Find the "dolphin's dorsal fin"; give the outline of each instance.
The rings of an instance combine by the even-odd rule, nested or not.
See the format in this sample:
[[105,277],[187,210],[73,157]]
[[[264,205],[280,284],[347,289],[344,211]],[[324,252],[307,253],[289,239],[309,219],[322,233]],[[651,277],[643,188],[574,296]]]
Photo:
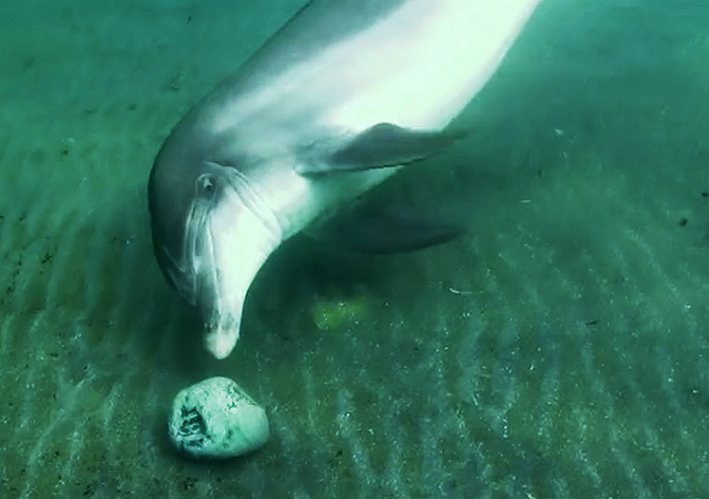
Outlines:
[[378,123],[348,141],[342,146],[323,154],[311,154],[319,149],[315,143],[310,149],[309,157],[298,166],[298,174],[315,176],[338,172],[351,172],[382,168],[401,166],[433,156],[452,144],[468,135],[468,131],[428,131],[405,128],[389,123]]

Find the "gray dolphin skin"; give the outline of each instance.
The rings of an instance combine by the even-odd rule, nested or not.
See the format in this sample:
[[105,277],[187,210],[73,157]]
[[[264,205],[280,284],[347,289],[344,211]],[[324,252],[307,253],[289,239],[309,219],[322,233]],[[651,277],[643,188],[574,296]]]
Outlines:
[[154,249],[160,268],[180,296],[199,309],[204,320],[206,349],[218,359],[227,358],[238,340],[244,301],[250,284],[268,257],[283,241],[348,204],[404,166],[437,153],[461,136],[446,128],[491,77],[540,0],[316,0],[308,3],[231,77],[222,82],[176,125],[157,155],[149,178],[148,193]]

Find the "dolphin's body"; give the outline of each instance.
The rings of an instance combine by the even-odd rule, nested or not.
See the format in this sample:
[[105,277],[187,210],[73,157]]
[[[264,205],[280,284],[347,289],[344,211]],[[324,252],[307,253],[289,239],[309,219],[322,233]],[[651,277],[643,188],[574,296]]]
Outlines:
[[429,156],[452,142],[456,136],[443,129],[487,82],[540,0],[315,0],[308,3],[233,76],[222,83],[186,115],[168,137],[157,156],[149,180],[148,192],[155,253],[163,272],[181,296],[201,309],[206,327],[205,346],[217,358],[227,357],[238,340],[243,305],[250,284],[269,255],[284,241],[318,219],[349,202],[408,163]]

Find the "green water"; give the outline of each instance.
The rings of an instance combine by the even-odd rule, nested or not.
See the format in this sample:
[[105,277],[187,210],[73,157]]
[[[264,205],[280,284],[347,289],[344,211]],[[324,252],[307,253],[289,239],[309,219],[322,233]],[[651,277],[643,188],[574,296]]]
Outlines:
[[[259,11],[255,2],[28,2],[0,6],[0,434],[0,497],[393,498],[700,498],[709,495],[709,331],[709,92],[709,4],[699,0],[544,1],[496,76],[459,119],[476,132],[442,156],[394,177],[373,194],[376,199],[400,197],[470,222],[470,233],[451,243],[414,254],[369,258],[326,251],[296,237],[263,268],[248,297],[242,339],[228,361],[214,361],[201,347],[200,320],[167,286],[152,256],[145,193],[153,157],[171,127],[217,80],[237,67],[304,2],[280,0]],[[268,411],[272,440],[256,454],[219,464],[192,463],[173,454],[166,435],[166,412],[179,389],[215,374],[234,378]]]

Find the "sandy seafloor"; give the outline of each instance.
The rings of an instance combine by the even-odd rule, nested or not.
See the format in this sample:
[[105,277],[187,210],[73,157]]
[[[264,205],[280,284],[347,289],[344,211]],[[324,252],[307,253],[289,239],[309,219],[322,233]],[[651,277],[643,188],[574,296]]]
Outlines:
[[[0,5],[0,497],[333,498],[709,498],[709,4],[703,0],[545,0],[496,76],[462,115],[458,124],[473,124],[475,132],[443,156],[394,177],[373,194],[373,201],[395,197],[469,221],[470,233],[452,243],[413,254],[371,258],[322,249],[299,237],[288,243],[265,267],[250,291],[240,343],[228,360],[215,362],[201,347],[199,318],[168,288],[152,256],[144,188],[153,158],[164,137],[188,107],[237,66],[302,4],[304,0],[255,1],[120,0],[116,2],[28,0]],[[177,390],[214,374],[234,378],[266,408],[273,433],[270,442],[255,454],[223,463],[193,463],[174,455],[166,436],[166,413]]]

